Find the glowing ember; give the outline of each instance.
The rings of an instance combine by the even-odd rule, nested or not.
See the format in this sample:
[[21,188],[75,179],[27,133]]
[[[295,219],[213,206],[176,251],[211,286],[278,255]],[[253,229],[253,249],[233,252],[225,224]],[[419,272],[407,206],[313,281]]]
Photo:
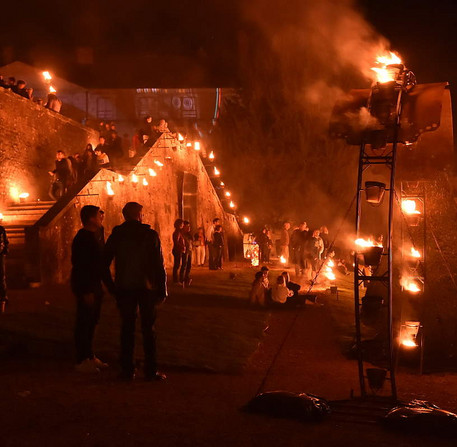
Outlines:
[[421,258],[421,256],[420,252],[413,247],[411,247],[410,256],[414,257],[415,258]]
[[44,78],[46,81],[50,81],[52,78],[51,73],[50,75],[49,71],[43,71],[42,74]]
[[158,160],[154,160],[154,163],[159,167],[163,167],[164,165],[163,163]]
[[233,207],[234,209],[236,205],[235,205],[233,201],[230,201],[229,207],[233,209]]
[[155,170],[151,168],[149,168],[148,171],[150,176],[153,177],[157,176],[157,174]]
[[196,141],[195,143],[194,141],[194,150],[199,151],[201,149],[200,142]]
[[225,194],[226,197],[231,197],[231,193],[228,191],[226,191]]
[[215,176],[219,176],[220,175],[220,171],[216,168],[218,167],[214,167],[214,174]]
[[375,67],[373,67],[370,69],[376,73],[376,78],[377,82],[381,83],[385,83],[395,81],[395,71],[388,68],[389,65],[397,64],[401,64],[401,59],[397,55],[390,51],[388,55],[384,55],[377,57],[376,64],[378,65]]
[[419,210],[416,209],[416,202],[415,200],[405,199],[406,200],[402,200],[401,207],[404,213],[405,212],[407,214],[421,214]]
[[138,178],[136,174],[132,174],[131,179],[132,183],[134,183],[134,184],[138,183]]
[[112,188],[112,186],[111,182],[106,182],[106,189],[108,196],[114,196],[115,194]]
[[375,247],[382,247],[382,244],[378,242],[371,240],[373,239],[367,239],[359,238],[355,240],[355,244],[362,248]]
[[213,151],[211,151],[208,157],[210,160],[214,160],[215,158],[215,156]]
[[148,182],[146,178],[145,179],[144,177],[142,182],[143,186],[148,186]]
[[56,89],[52,86],[49,86],[49,93],[56,93]]
[[123,183],[125,179],[124,178],[122,175],[119,175],[118,180],[120,183]]
[[243,219],[243,223],[245,224],[249,224],[250,223],[250,219],[248,217],[244,217]]
[[184,138],[182,134],[178,133],[178,141],[180,141],[180,142],[184,141]]
[[285,257],[281,255],[280,258],[280,263],[282,264],[286,264],[286,260],[287,261]]
[[409,278],[402,278],[401,281],[401,285],[403,288],[405,290],[412,293],[417,293],[421,292],[421,289],[417,283],[413,280]]

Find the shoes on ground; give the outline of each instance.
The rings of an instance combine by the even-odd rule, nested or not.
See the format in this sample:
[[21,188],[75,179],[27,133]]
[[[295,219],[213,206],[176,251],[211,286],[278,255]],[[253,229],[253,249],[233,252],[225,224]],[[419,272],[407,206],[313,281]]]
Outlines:
[[132,382],[134,381],[136,376],[134,372],[121,372],[118,377],[119,379],[120,380],[124,382]]
[[145,374],[145,380],[148,381],[163,381],[167,379],[167,376],[163,373],[156,371],[158,372],[156,372],[152,374]]
[[95,355],[94,358],[92,360],[95,364],[97,368],[101,369],[105,369],[109,367],[109,364],[102,361],[98,358]]
[[100,370],[92,359],[85,359],[85,360],[75,366],[75,369],[77,372],[89,374],[98,373],[100,372]]

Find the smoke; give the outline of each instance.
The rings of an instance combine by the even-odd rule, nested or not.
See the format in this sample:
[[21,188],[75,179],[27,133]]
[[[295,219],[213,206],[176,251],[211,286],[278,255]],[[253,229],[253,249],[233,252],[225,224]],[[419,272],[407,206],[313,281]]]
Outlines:
[[246,3],[244,13],[251,26],[257,28],[262,34],[265,43],[275,54],[279,63],[277,68],[281,73],[285,90],[290,95],[300,95],[305,106],[312,107],[318,106],[318,111],[329,113],[329,105],[334,103],[335,97],[350,86],[366,86],[368,81],[372,80],[374,74],[371,68],[375,64],[376,56],[385,52],[389,45],[386,39],[378,34],[357,9],[354,0],[291,0],[286,3],[280,0],[252,0]]
[[[240,62],[240,79],[244,87],[240,104],[232,104],[231,111],[236,118],[232,122],[220,121],[223,132],[220,142],[227,157],[223,160],[241,191],[241,207],[266,222],[278,222],[286,218],[296,222],[305,220],[317,227],[321,225],[333,226],[346,211],[354,195],[357,169],[357,150],[347,147],[343,142],[328,139],[328,129],[331,113],[337,99],[351,88],[367,88],[371,83],[376,56],[388,49],[388,42],[374,30],[350,0],[291,0],[286,3],[280,0],[251,0],[243,3],[242,10],[245,20],[245,25],[239,36]],[[357,124],[375,126],[362,111],[362,116],[355,117]]]

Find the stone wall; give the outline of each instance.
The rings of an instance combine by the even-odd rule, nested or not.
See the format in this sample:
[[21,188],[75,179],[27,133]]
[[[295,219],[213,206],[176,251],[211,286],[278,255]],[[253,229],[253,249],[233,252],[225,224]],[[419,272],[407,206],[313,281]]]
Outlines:
[[98,133],[92,129],[87,128],[68,118],[47,109],[4,89],[0,89],[0,212],[12,199],[11,194],[29,192],[31,200],[42,199],[48,199],[48,192],[50,180],[47,171],[54,168],[55,153],[59,148],[69,154],[83,151],[87,143],[98,143]]
[[[105,225],[106,237],[110,234],[113,227],[123,222],[121,211],[127,201],[136,201],[144,205],[144,221],[158,231],[162,241],[164,257],[167,268],[172,266],[172,240],[173,224],[182,211],[181,199],[188,195],[193,195],[187,190],[181,191],[184,173],[196,176],[196,193],[194,197],[193,222],[194,230],[199,226],[207,227],[215,216],[222,219],[227,241],[227,246],[234,247],[239,243],[241,234],[237,221],[233,215],[225,212],[221,203],[198,153],[181,145],[174,139],[163,135],[146,156],[129,172],[118,173],[108,170],[102,170],[59,212],[48,222],[38,222],[38,253],[33,258],[40,259],[39,280],[43,283],[64,283],[68,280],[70,272],[70,255],[72,239],[80,227],[79,213],[82,206],[89,204],[100,206],[105,212]],[[114,195],[108,196],[107,181],[111,185]],[[132,183],[132,173],[137,176],[138,182]],[[154,169],[156,176],[150,177],[149,169]],[[32,235],[28,241],[29,246],[33,246]],[[162,163],[163,167],[156,166],[155,161]],[[124,179],[123,183],[119,181],[120,174]],[[145,178],[148,185],[142,185]],[[235,254],[233,248],[231,255]],[[227,251],[226,258],[230,255]]]

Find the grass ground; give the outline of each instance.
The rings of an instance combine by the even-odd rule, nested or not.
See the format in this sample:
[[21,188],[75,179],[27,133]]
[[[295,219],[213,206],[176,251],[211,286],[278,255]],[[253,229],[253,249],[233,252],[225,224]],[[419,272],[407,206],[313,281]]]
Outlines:
[[[0,430],[0,445],[8,447],[37,446],[254,446],[368,446],[406,446],[455,445],[455,442],[432,437],[389,432],[377,425],[345,423],[334,417],[315,425],[242,413],[239,409],[255,395],[268,372],[263,390],[283,389],[317,394],[332,400],[347,399],[352,389],[357,392],[356,364],[342,353],[341,335],[346,336],[350,314],[350,296],[344,293],[344,279],[338,278],[343,291],[338,300],[322,288],[317,305],[308,305],[297,314],[294,310],[264,311],[250,309],[245,302],[253,270],[228,267],[226,272],[195,271],[193,288],[186,290],[174,289],[159,318],[160,355],[162,359],[172,358],[166,349],[174,350],[175,361],[164,367],[169,379],[163,383],[147,383],[140,380],[132,384],[118,383],[116,366],[96,376],[82,376],[73,372],[71,340],[71,307],[64,303],[72,300],[66,288],[11,293],[17,304],[11,307],[11,315],[1,315],[0,325],[4,334],[13,329],[25,340],[23,329],[27,328],[29,341],[51,337],[46,356],[3,357],[0,378],[2,426]],[[435,375],[419,376],[412,371],[402,370],[399,375],[401,398],[426,398],[451,410],[457,408],[457,375]],[[117,317],[108,303],[104,309],[104,327],[98,335],[97,345],[115,358],[116,334]],[[248,348],[239,349],[240,337],[253,339]],[[218,338],[231,332],[230,342],[223,346]],[[245,364],[243,370],[224,367],[230,363]],[[38,344],[32,350],[36,355],[46,344]],[[206,370],[209,361],[217,373]],[[63,345],[67,352],[51,350]],[[187,363],[191,360],[195,369],[189,370]],[[113,340],[101,338],[111,334]],[[262,332],[266,321],[269,329]],[[104,345],[108,341],[114,350]],[[232,280],[229,272],[236,273]],[[181,342],[185,348],[176,347]]]

